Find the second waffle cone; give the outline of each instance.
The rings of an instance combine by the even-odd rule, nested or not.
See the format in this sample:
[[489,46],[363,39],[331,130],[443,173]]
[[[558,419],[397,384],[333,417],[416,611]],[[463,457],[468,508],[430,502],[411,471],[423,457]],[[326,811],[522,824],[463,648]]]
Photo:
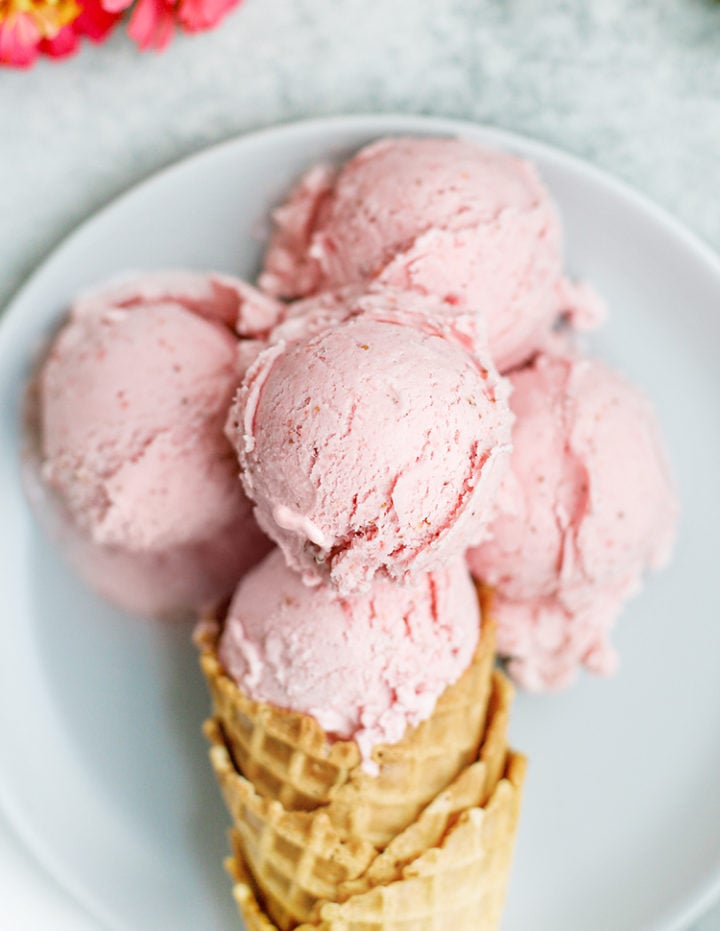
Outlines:
[[260,889],[267,911],[280,929],[291,929],[301,922],[312,920],[320,900],[341,901],[400,878],[403,868],[438,842],[463,809],[485,804],[501,777],[507,754],[506,735],[513,690],[506,678],[495,672],[487,726],[477,761],[464,768],[455,780],[422,811],[416,821],[394,837],[381,854],[365,840],[353,837],[344,839],[334,827],[328,815],[331,804],[311,812],[288,812],[277,802],[260,796],[249,781],[234,769],[217,720],[208,720],[205,730],[211,742],[211,762],[235,825],[231,832],[231,841],[238,857],[242,858]]
[[[296,926],[296,931],[448,931],[497,931],[504,902],[513,850],[526,765],[524,756],[509,752],[504,772],[485,805],[473,805],[458,812],[441,838],[420,852],[417,857],[402,866],[398,876],[384,884],[373,885],[341,902],[318,902],[310,921]],[[226,863],[234,883],[234,895],[248,931],[279,931],[288,925],[277,924],[260,903],[257,887],[244,861],[242,852],[234,842],[234,854]]]

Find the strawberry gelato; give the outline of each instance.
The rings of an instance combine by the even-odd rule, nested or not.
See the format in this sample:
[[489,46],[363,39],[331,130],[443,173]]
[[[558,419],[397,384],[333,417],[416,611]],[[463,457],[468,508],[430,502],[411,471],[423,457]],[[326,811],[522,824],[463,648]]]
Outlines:
[[246,490],[254,502],[258,524],[278,543],[292,569],[302,572],[307,584],[329,583],[343,594],[367,589],[375,573],[403,583],[413,574],[428,571],[482,539],[499,478],[508,460],[511,419],[506,399],[507,387],[487,358],[484,364],[448,334],[442,322],[416,312],[401,313],[394,292],[366,313],[338,313],[334,327],[318,327],[311,314],[305,336],[302,318],[293,322],[295,338],[272,343],[248,371],[228,421],[228,435],[238,451]]
[[467,554],[473,574],[495,588],[499,652],[509,658],[510,670],[521,685],[534,690],[561,688],[573,680],[580,665],[603,675],[613,671],[617,660],[607,638],[625,599],[637,591],[645,568],[661,568],[670,557],[678,509],[653,411],[644,395],[602,363],[573,354],[562,356],[540,355],[532,364],[512,374],[511,406],[515,416],[511,465],[501,484],[491,538]]
[[368,592],[343,598],[327,586],[308,587],[286,566],[282,553],[276,549],[241,581],[229,609],[218,654],[229,675],[249,698],[313,716],[332,738],[357,741],[366,769],[372,769],[371,751],[379,743],[395,743],[403,737],[406,729],[429,717],[442,691],[461,676],[471,661],[479,636],[479,609],[474,587],[462,559],[418,578],[413,586],[400,586],[378,578]]
[[276,318],[272,303],[244,284],[225,277],[181,273],[148,276],[87,295],[76,303],[48,353],[31,395],[36,402],[37,481],[31,495],[48,524],[67,538],[70,558],[90,585],[128,610],[155,615],[196,608],[231,592],[240,576],[266,553],[270,545],[255,524],[237,475],[235,458],[222,430],[228,406],[239,381],[236,328],[240,319],[249,328],[269,328]]
[[501,372],[524,361],[542,345],[560,314],[580,325],[594,324],[602,313],[602,304],[588,289],[572,285],[562,274],[562,232],[556,209],[532,165],[513,156],[452,138],[398,138],[379,141],[363,149],[338,172],[323,166],[313,168],[274,215],[276,229],[268,250],[259,285],[270,294],[292,299],[350,284],[371,281],[433,295],[452,307],[473,310],[485,319],[492,358]]

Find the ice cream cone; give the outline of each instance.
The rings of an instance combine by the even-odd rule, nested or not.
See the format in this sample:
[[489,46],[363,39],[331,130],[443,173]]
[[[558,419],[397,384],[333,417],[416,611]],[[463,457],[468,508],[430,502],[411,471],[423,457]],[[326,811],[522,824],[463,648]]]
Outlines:
[[320,806],[329,806],[328,816],[341,837],[356,837],[382,848],[418,814],[467,764],[476,759],[485,726],[494,657],[495,629],[489,609],[488,596],[484,592],[482,633],[473,659],[465,673],[442,694],[431,717],[408,731],[400,742],[392,745],[378,745],[371,756],[379,771],[373,776],[362,768],[360,753],[354,741],[328,742],[327,735],[316,721],[308,716],[248,699],[225,673],[216,653],[221,624],[205,621],[195,637],[201,650],[201,665],[212,693],[214,714],[220,724],[235,766],[253,785],[258,794],[279,802],[288,811],[311,811]]
[[233,895],[247,931],[278,931],[277,927],[263,910],[259,903],[254,885],[240,854],[236,853],[225,860],[225,867],[233,882]]
[[324,807],[311,812],[285,810],[280,802],[259,795],[251,783],[235,770],[218,721],[211,719],[205,723],[205,733],[211,743],[210,756],[214,771],[234,823],[230,833],[233,848],[244,860],[262,888],[264,900],[276,923],[283,928],[292,927],[309,916],[317,900],[336,898],[341,884],[362,875],[378,853],[368,841],[356,838],[343,839],[333,826]]
[[[310,921],[297,926],[296,931],[436,931],[447,928],[457,931],[497,931],[504,901],[513,849],[526,764],[524,757],[510,752],[503,776],[485,806],[468,807],[460,813],[436,845],[428,847],[412,861],[402,866],[400,877],[386,884],[376,885],[341,902],[319,902]],[[257,891],[236,844],[234,855],[226,864],[234,882],[234,895],[249,931],[276,931],[284,926],[275,924],[259,903]]]
[[322,900],[339,901],[400,877],[402,868],[440,840],[453,820],[463,809],[483,805],[496,786],[507,757],[506,730],[513,689],[501,673],[494,674],[489,720],[478,760],[464,769],[454,782],[430,803],[415,822],[394,838],[381,855],[367,840],[353,837],[346,840],[334,826],[330,814],[335,802],[311,812],[288,812],[277,802],[260,796],[249,781],[235,770],[218,722],[212,718],[206,723],[205,732],[211,743],[211,761],[235,825],[231,833],[231,841],[238,857],[245,862],[262,891],[263,902],[274,922],[282,929],[291,928],[311,917],[317,902]]
[[508,757],[507,730],[514,689],[507,678],[500,671],[494,671],[493,686],[488,713],[488,723],[477,761],[466,767],[446,789],[434,798],[413,823],[391,840],[385,849],[377,855],[366,871],[357,879],[348,879],[340,885],[338,899],[342,900],[367,891],[374,886],[388,884],[400,878],[404,867],[418,857],[426,850],[438,845],[448,829],[462,811],[469,808],[486,806],[505,769]]

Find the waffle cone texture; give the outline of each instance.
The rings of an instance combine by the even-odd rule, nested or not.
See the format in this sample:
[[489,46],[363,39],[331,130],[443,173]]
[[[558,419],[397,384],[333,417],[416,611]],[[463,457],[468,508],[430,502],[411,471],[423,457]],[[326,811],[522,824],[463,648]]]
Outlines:
[[[424,849],[417,857],[400,867],[400,876],[386,883],[374,885],[341,901],[317,903],[310,920],[295,926],[297,931],[497,931],[504,902],[516,831],[526,764],[523,756],[509,752],[503,774],[486,805],[466,807],[450,819],[450,825],[437,843]],[[261,905],[257,883],[246,866],[233,834],[233,856],[228,859],[226,866],[234,882],[233,893],[248,931],[278,931],[282,928]]]
[[430,719],[407,731],[400,743],[375,747],[376,777],[364,772],[355,742],[330,742],[314,719],[247,699],[225,674],[216,654],[221,623],[206,620],[196,637],[213,699],[213,716],[205,725],[213,768],[233,822],[229,837],[233,854],[226,865],[234,881],[234,896],[249,931],[323,928],[327,931],[490,929],[498,926],[510,864],[524,771],[524,758],[508,752],[506,735],[513,689],[503,675],[492,671],[495,633],[483,592],[483,627],[474,659],[462,677],[442,694]]
[[342,901],[401,878],[403,870],[426,850],[438,844],[450,826],[464,809],[485,805],[495,790],[506,764],[507,752],[506,735],[513,689],[501,673],[495,673],[487,726],[477,760],[461,770],[455,780],[432,800],[413,823],[394,837],[381,852],[361,838],[345,838],[335,829],[323,807],[311,812],[287,812],[279,802],[259,796],[252,784],[235,770],[218,722],[212,718],[205,724],[205,732],[211,744],[210,756],[214,771],[233,821],[230,837],[236,859],[244,865],[261,890],[265,908],[277,927],[285,930],[314,919],[320,901]]

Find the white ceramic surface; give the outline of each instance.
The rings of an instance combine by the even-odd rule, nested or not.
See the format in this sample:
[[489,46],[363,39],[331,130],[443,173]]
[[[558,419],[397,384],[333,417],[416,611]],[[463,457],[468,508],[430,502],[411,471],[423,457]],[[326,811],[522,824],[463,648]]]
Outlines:
[[0,871],[2,895],[0,895],[0,927],[9,931],[48,931],[97,931],[97,921],[93,920],[37,862],[10,827],[0,809]]
[[154,177],[84,225],[51,256],[17,297],[0,325],[0,590],[4,594],[6,625],[0,660],[0,801],[26,841],[64,885],[109,927],[138,930],[167,927],[213,931],[238,927],[221,864],[226,819],[209,771],[199,727],[208,705],[186,628],[168,628],[120,615],[103,605],[72,578],[30,517],[19,486],[18,395],[33,354],[76,289],[124,269],[179,265],[254,273],[269,205],[276,203],[302,168],[319,157],[342,154],[379,135],[395,132],[453,132],[515,149],[536,161],[561,207],[567,232],[569,268],[597,285],[610,304],[612,317],[593,345],[647,388],[659,409],[680,487],[684,515],[675,562],[628,608],[616,636],[624,662],[614,681],[584,680],[566,695],[518,698],[512,728],[514,742],[532,758],[505,931],[632,931],[683,928],[717,891],[720,872],[720,596],[713,577],[718,549],[720,448],[720,374],[716,360],[720,337],[720,265],[711,253],[654,207],[593,169],[527,140],[458,123],[398,117],[369,117],[312,122],[273,130],[222,145]]

